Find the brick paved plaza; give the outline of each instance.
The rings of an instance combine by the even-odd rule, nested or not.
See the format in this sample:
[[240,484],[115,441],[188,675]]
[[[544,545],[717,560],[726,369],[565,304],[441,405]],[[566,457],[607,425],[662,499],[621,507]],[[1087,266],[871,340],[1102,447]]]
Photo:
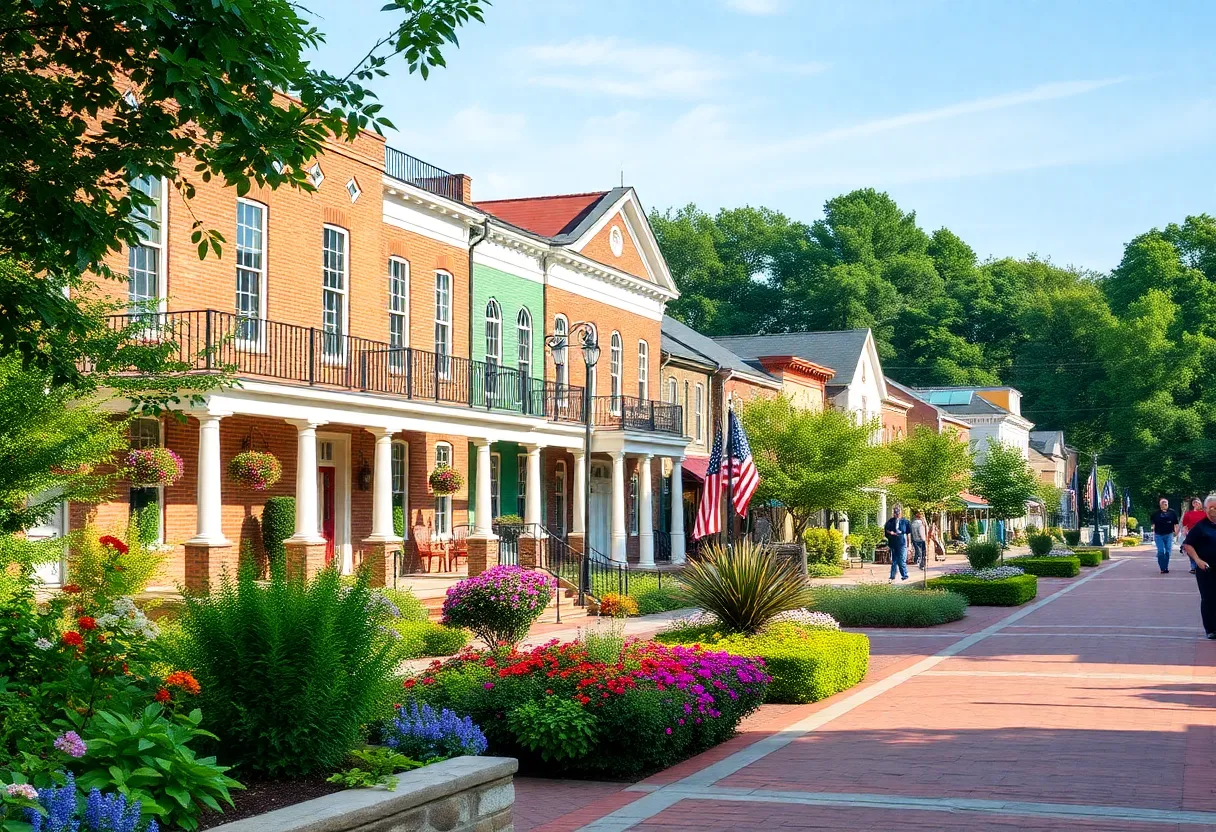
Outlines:
[[928,630],[873,631],[870,673],[862,686],[808,706],[765,706],[734,740],[636,785],[519,780],[516,830],[569,830],[723,830],[794,828],[825,830],[1216,830],[1216,644],[1202,639],[1194,579],[1183,569],[1160,575],[1151,551],[1139,549],[1116,551],[1116,559],[1073,580],[1040,579],[1039,599],[1019,609],[974,608],[962,622]]

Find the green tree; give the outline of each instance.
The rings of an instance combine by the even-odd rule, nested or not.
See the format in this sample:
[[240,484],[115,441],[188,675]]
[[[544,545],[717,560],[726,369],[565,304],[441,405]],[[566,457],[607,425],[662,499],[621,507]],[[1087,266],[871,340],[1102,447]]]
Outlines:
[[1039,479],[1018,448],[989,439],[984,459],[975,465],[972,476],[972,489],[989,504],[992,520],[1007,520],[1025,515],[1027,502],[1038,495]]
[[897,461],[894,473],[896,481],[889,489],[899,501],[909,508],[918,508],[930,513],[945,510],[969,484],[973,465],[973,457],[967,442],[951,431],[939,432],[921,424],[901,440],[891,445]]
[[799,537],[815,514],[821,511],[836,512],[852,510],[867,500],[866,491],[876,489],[893,468],[894,458],[890,448],[872,441],[879,426],[877,422],[859,423],[849,414],[830,409],[819,412],[794,407],[788,398],[780,397],[769,400],[758,399],[747,404],[740,415],[761,478],[754,499],[762,503],[773,499],[784,505],[793,521],[795,534]]

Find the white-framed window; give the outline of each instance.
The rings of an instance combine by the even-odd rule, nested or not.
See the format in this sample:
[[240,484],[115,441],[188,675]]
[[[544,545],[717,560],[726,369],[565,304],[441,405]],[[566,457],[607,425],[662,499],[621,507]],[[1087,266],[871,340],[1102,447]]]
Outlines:
[[399,257],[390,257],[388,265],[389,291],[389,343],[392,350],[389,355],[389,367],[392,372],[404,372],[406,357],[404,349],[409,343],[408,316],[409,288],[409,262]]
[[559,404],[564,407],[568,405],[568,397],[569,375],[568,364],[571,347],[568,341],[569,327],[567,318],[561,314],[557,314],[554,320],[554,334],[563,345],[553,351],[555,370],[555,379],[558,392]]
[[[408,442],[393,440],[391,447],[391,461],[392,501],[394,509],[394,533],[405,537],[409,532],[410,519],[408,503],[409,464],[408,457]],[[396,520],[396,510],[401,508],[402,522],[399,526]]]
[[[131,523],[135,525],[136,533],[145,545],[158,545],[164,543],[164,486],[133,486],[129,489],[129,506]],[[129,423],[129,439],[131,448],[138,450],[163,446],[162,422],[156,418],[136,418]]]
[[622,378],[623,348],[622,340],[619,332],[613,331],[610,337],[610,382],[611,408],[614,415],[621,413]]
[[700,442],[704,442],[704,429],[705,421],[704,406],[705,400],[703,384],[698,383],[695,388],[694,418],[695,426],[695,441]]
[[644,340],[640,340],[638,344],[638,398],[644,402],[649,399],[648,386],[648,374],[649,362],[648,343]]
[[684,407],[683,411],[684,427],[684,434],[689,436],[689,421],[692,417],[692,410],[690,406],[690,382],[685,379],[683,387],[683,401]]
[[629,504],[630,508],[629,529],[630,536],[638,536],[640,524],[639,475],[636,471],[632,475],[629,484]]
[[131,180],[130,189],[142,193],[153,201],[151,205],[133,207],[131,216],[137,227],[142,243],[130,247],[128,261],[128,295],[131,307],[139,306],[141,312],[160,302],[164,295],[163,279],[165,262],[164,233],[166,225],[165,185],[162,179],[150,175]]
[[[440,538],[447,538],[451,536],[452,530],[452,495],[436,495],[435,504],[434,535]],[[435,457],[436,467],[443,465],[452,466],[452,446],[444,441],[435,445]]]
[[345,335],[347,328],[347,295],[349,282],[348,231],[337,226],[325,225],[323,229],[323,358],[339,362],[345,358]]
[[266,272],[266,206],[261,203],[238,197],[237,202],[236,249],[236,314],[240,320],[237,329],[237,338],[247,346],[260,347],[263,342],[263,321],[265,317]]
[[447,379],[450,374],[450,363],[449,358],[452,342],[451,336],[452,320],[452,276],[444,271],[435,271],[435,351],[440,377]]
[[501,307],[495,299],[491,298],[487,304],[485,312],[485,394],[490,401],[496,400],[498,389],[498,369],[502,362],[502,318]]
[[490,462],[491,492],[491,519],[497,519],[501,514],[501,456],[497,453],[492,453]]
[[517,316],[517,365],[521,378],[526,379],[531,378],[532,366],[532,317],[527,307],[522,307]]
[[551,526],[558,535],[564,539],[566,533],[567,519],[566,486],[567,468],[564,460],[558,460],[555,465],[555,477],[553,486],[554,510],[555,516],[549,519]]
[[517,457],[517,489],[516,514],[522,518],[526,517],[527,481],[527,464],[528,456],[520,453]]
[[673,376],[668,378],[667,395],[668,403],[673,404],[673,405],[678,403],[678,386],[677,379]]

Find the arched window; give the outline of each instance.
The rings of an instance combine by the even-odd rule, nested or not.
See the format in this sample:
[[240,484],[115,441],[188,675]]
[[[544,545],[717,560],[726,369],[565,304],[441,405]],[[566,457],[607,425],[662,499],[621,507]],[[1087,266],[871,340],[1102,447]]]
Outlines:
[[531,376],[532,354],[532,318],[528,309],[524,307],[519,312],[517,318],[517,330],[518,352],[517,364],[521,378],[527,379]]
[[437,356],[437,369],[442,378],[448,378],[450,371],[450,362],[448,358],[451,352],[452,300],[452,278],[449,273],[442,271],[435,271],[435,352]]
[[702,384],[698,383],[695,389],[695,409],[694,413],[695,429],[695,440],[699,443],[704,441],[704,388]]
[[619,332],[613,331],[610,338],[610,361],[611,393],[612,399],[611,406],[613,414],[619,414],[621,410],[623,348],[622,340]]
[[668,402],[671,404],[678,404],[678,388],[677,379],[673,376],[668,378]]
[[485,315],[485,358],[487,363],[500,364],[502,355],[502,318],[501,309],[497,301],[491,298],[487,304]]
[[559,407],[568,407],[568,392],[569,379],[568,364],[570,349],[568,341],[569,324],[567,318],[561,314],[557,314],[554,320],[554,334],[560,345],[552,351],[555,368],[555,380],[557,388],[558,402]]
[[646,341],[640,340],[638,346],[638,398],[643,401],[647,401],[649,397],[648,392],[648,370],[649,362],[648,345]]

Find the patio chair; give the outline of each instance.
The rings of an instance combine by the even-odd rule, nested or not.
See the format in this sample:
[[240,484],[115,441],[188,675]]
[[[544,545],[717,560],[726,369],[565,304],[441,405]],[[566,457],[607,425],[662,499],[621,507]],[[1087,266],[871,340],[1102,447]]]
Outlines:
[[860,568],[864,566],[864,560],[859,546],[852,545],[846,546],[846,563],[849,568],[855,567]]
[[443,571],[447,571],[447,556],[443,549],[432,541],[429,529],[420,525],[413,528],[413,540],[419,560],[424,563],[427,573],[432,572],[431,563],[435,558],[439,558]]
[[452,538],[448,543],[448,570],[455,571],[459,570],[460,559],[464,558],[467,565],[468,553],[467,537],[469,530],[469,526],[459,526],[454,529]]

